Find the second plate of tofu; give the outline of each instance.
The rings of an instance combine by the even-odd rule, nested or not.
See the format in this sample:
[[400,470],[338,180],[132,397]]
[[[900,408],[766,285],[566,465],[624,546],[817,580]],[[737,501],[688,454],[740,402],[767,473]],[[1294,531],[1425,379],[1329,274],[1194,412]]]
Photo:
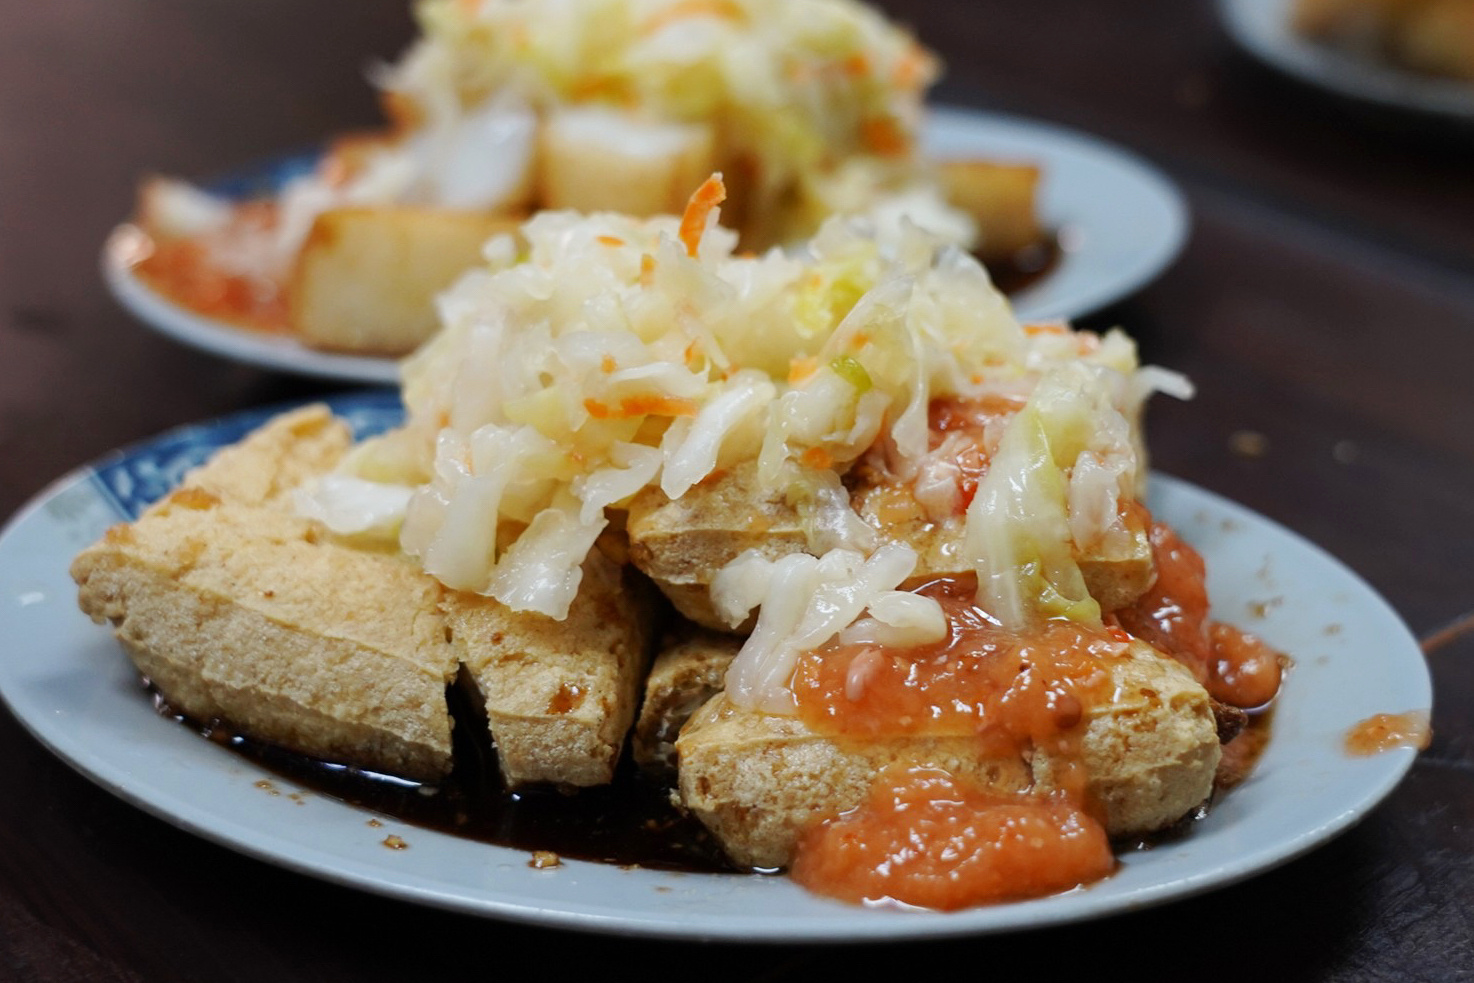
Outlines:
[[[1012,295],[1016,310],[1023,320],[1069,319],[1089,313],[1128,296],[1162,272],[1180,252],[1188,232],[1188,213],[1183,198],[1168,178],[1142,159],[1093,136],[1036,121],[966,109],[945,107],[934,110],[924,131],[924,150],[940,162],[986,159],[1039,168],[1038,216],[1059,247],[1049,265]],[[218,356],[276,371],[372,384],[392,384],[398,380],[397,359],[319,350],[288,334],[243,327],[227,319],[199,313],[172,300],[140,275],[137,268],[148,250],[148,239],[130,224],[117,227],[103,248],[102,271],[115,299],[145,325],[177,341]],[[271,190],[273,173],[284,179],[303,170],[301,155],[255,168],[249,183],[228,176],[210,184],[212,190],[260,193]],[[1010,190],[975,178],[971,184],[973,194],[1008,197]],[[462,238],[498,230],[454,230]],[[1005,182],[1012,169],[999,168],[997,178]]]

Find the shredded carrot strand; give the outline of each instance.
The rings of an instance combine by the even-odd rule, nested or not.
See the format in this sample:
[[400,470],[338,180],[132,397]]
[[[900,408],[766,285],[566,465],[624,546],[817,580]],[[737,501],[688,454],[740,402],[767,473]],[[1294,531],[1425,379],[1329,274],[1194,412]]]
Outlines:
[[584,400],[584,407],[594,419],[626,419],[639,416],[654,415],[675,417],[696,415],[699,408],[696,400],[689,398],[654,395],[636,395],[621,398],[615,407],[599,400],[590,398]]
[[801,462],[806,466],[817,469],[827,469],[833,465],[833,457],[821,447],[811,447],[804,452],[801,457]]
[[672,23],[684,19],[701,16],[707,16],[739,22],[745,20],[744,10],[733,0],[683,0],[653,15],[641,25],[641,32],[645,34],[653,34]]
[[598,76],[576,81],[571,87],[570,93],[575,101],[585,101],[605,99],[626,103],[632,102],[634,97],[626,80],[615,76]]
[[706,230],[709,216],[726,198],[726,189],[720,173],[716,173],[707,179],[692,195],[685,210],[679,230],[680,240],[686,247],[689,256],[693,258],[697,257],[702,236]]
[[865,121],[861,128],[861,137],[866,146],[873,151],[883,156],[902,156],[910,151],[911,141],[895,119],[888,117],[880,117]]
[[810,378],[818,371],[820,361],[815,357],[796,357],[790,360],[788,379],[789,385],[798,385]]
[[642,255],[639,281],[641,286],[648,289],[652,286],[654,274],[656,269],[656,261],[653,255],[647,253]]
[[914,43],[897,62],[893,71],[893,82],[900,88],[910,90],[919,88],[930,70],[931,58],[925,50]]

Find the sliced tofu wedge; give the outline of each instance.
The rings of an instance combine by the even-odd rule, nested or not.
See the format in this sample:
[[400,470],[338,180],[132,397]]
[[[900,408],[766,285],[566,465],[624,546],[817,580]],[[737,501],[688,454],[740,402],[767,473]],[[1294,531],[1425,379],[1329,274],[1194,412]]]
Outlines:
[[588,786],[610,783],[640,700],[640,688],[649,665],[651,607],[648,587],[624,576],[622,570],[596,550],[585,563],[583,583],[566,619],[560,622],[539,614],[514,612],[490,598],[447,590],[443,602],[446,631],[458,660],[466,666],[484,703],[504,782],[513,787],[536,783]]
[[696,711],[724,688],[726,670],[743,643],[737,636],[687,627],[664,640],[647,677],[639,716],[632,738],[632,751],[635,762],[646,772],[659,777],[674,777],[677,769],[675,742],[682,728]]
[[318,216],[298,256],[287,286],[288,324],[305,345],[320,349],[399,357],[413,351],[439,328],[433,298],[463,273],[480,263],[482,245],[495,234],[516,231],[518,217],[493,212],[422,208],[410,206],[336,208]]
[[681,213],[691,193],[716,169],[714,130],[708,125],[666,123],[646,120],[615,109],[585,106],[557,110],[544,119],[540,139],[538,186],[540,205],[546,209],[571,209],[584,212],[616,211],[640,217]]

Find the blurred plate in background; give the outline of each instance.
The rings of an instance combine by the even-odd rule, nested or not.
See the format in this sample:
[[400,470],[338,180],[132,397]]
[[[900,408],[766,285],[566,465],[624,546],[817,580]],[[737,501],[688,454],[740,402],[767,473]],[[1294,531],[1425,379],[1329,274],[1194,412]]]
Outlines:
[[1291,28],[1292,0],[1218,0],[1218,9],[1226,31],[1241,48],[1268,65],[1312,85],[1337,94],[1395,109],[1408,110],[1457,121],[1474,123],[1474,84],[1424,75],[1391,64],[1339,50],[1302,37]]
[[[972,110],[942,107],[935,110],[923,134],[923,149],[937,159],[993,158],[1038,164],[1043,172],[1040,208],[1044,225],[1059,236],[1060,255],[1050,272],[1013,298],[1021,320],[1072,319],[1125,297],[1158,275],[1176,256],[1185,242],[1188,226],[1186,205],[1173,184],[1147,163],[1098,139],[1056,126]],[[190,311],[151,289],[132,269],[138,230],[123,224],[110,235],[102,254],[103,274],[116,300],[145,324],[172,339],[219,356],[268,369],[324,378],[391,385],[399,379],[396,359],[323,352],[305,346],[291,336],[248,329]],[[234,197],[265,194],[313,163],[313,156],[299,154],[252,166],[208,184],[211,190]]]

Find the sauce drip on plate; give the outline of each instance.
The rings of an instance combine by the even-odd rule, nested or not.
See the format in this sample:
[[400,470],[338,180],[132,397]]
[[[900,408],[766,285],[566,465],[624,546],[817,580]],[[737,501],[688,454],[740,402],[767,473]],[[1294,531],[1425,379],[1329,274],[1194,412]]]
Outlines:
[[1349,730],[1344,740],[1347,753],[1357,756],[1368,756],[1403,747],[1419,750],[1426,749],[1431,739],[1430,717],[1426,711],[1410,711],[1396,714],[1378,714],[1359,722]]
[[1201,556],[1169,527],[1156,522],[1149,528],[1156,574],[1155,584],[1132,605],[1112,615],[1124,629],[1185,664],[1214,698],[1234,707],[1249,709],[1267,706],[1278,692],[1288,659],[1248,632],[1208,619],[1209,603],[1205,582],[1205,566]]

